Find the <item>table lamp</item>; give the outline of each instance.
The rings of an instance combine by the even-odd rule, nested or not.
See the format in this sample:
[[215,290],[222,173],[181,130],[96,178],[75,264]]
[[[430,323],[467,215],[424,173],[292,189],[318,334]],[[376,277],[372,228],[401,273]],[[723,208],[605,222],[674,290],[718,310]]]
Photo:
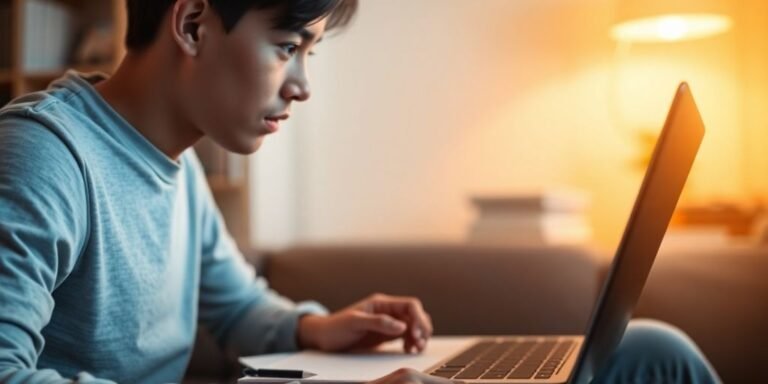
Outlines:
[[[731,16],[733,6],[728,4],[728,0],[617,0],[616,7],[615,22],[610,31],[610,35],[616,43],[616,49],[614,57],[614,66],[615,70],[611,88],[612,96],[612,115],[617,126],[624,126],[622,115],[618,106],[617,72],[622,63],[629,58],[631,47],[640,44],[644,45],[674,43],[712,37],[726,32],[734,25]],[[640,154],[630,163],[639,170],[644,170],[650,158],[652,149],[657,139],[655,129],[638,129],[634,127],[629,130],[633,139],[639,146]]]
[[729,15],[727,1],[723,0],[618,0],[616,9],[617,21],[611,30],[611,35],[613,39],[620,42],[639,43],[651,43],[674,42],[704,38],[720,34],[729,30],[733,24]]

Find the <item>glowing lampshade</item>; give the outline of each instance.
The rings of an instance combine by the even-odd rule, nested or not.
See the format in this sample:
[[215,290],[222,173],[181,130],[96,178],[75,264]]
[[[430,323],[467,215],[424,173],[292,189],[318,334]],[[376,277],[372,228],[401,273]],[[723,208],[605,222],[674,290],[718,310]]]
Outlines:
[[725,1],[703,0],[694,1],[686,0],[668,0],[664,1],[650,0],[620,0],[617,11],[620,20],[611,28],[611,35],[614,40],[632,42],[673,42],[703,38],[716,35],[728,31],[732,25],[732,21],[728,14],[728,9]]

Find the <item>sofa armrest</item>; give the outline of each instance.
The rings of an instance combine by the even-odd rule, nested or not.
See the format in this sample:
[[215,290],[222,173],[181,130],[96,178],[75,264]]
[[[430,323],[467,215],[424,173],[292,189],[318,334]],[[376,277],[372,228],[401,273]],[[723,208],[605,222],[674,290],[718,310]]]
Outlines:
[[639,317],[655,318],[672,324],[684,330],[699,346],[715,367],[725,382],[768,382],[768,372],[752,368],[761,366],[766,356],[765,342],[768,338],[768,282],[765,278],[768,273],[768,247],[734,246],[722,246],[712,248],[688,249],[662,248],[653,267],[635,313]]

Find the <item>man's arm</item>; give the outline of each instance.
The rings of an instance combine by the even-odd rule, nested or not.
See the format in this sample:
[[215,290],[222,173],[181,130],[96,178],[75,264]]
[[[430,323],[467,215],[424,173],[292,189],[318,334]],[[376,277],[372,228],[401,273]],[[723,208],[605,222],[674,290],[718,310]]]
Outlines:
[[202,266],[201,267],[199,321],[208,328],[220,344],[242,355],[267,353],[281,351],[290,351],[298,349],[296,332],[299,318],[306,314],[324,314],[328,312],[320,304],[313,302],[294,303],[271,290],[264,278],[256,277],[253,268],[246,263],[226,228],[208,187],[197,159],[193,156],[189,156],[195,169],[195,176],[203,210]]
[[50,321],[54,306],[52,293],[66,278],[71,271],[85,242],[87,227],[87,212],[83,179],[77,163],[68,149],[52,132],[34,122],[24,119],[11,119],[7,118],[0,119],[0,288],[0,383],[43,382],[49,383],[84,382],[103,382],[84,373],[75,378],[67,379],[54,370],[37,370],[37,362],[44,345],[42,330]]

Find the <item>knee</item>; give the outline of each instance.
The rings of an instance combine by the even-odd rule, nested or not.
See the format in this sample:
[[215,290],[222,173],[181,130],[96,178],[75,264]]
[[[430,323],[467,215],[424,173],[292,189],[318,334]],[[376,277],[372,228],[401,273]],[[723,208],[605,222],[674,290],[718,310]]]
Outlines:
[[683,331],[671,325],[655,320],[641,319],[630,322],[619,347],[622,352],[637,355],[647,361],[650,358],[658,359],[666,361],[688,361],[703,358],[697,346]]
[[[718,383],[719,379],[704,356],[695,344],[684,332],[668,324],[653,320],[635,320],[630,323],[618,348],[612,357],[611,366],[606,369],[604,378],[623,378],[623,382],[708,383]],[[618,380],[606,380],[606,382],[613,382]]]

